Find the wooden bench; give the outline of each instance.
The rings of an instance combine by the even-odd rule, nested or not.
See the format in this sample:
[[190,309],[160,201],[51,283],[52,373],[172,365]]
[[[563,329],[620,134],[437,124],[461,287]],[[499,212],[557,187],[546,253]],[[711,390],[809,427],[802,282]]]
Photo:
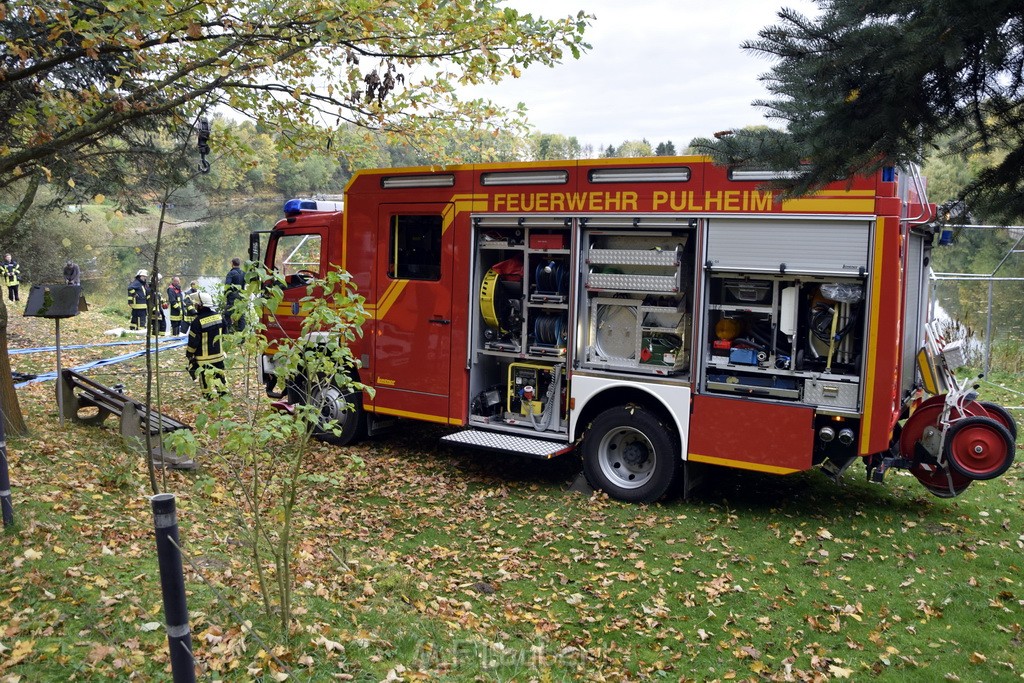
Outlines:
[[[119,417],[122,437],[134,448],[144,447],[147,432],[159,440],[162,434],[192,427],[152,409],[146,425],[146,405],[127,395],[119,388],[108,387],[69,369],[63,369],[59,386],[63,417],[81,424],[100,425],[111,415]],[[153,453],[154,457],[161,459],[168,466],[191,469],[195,467],[194,462],[166,451],[159,442]]]

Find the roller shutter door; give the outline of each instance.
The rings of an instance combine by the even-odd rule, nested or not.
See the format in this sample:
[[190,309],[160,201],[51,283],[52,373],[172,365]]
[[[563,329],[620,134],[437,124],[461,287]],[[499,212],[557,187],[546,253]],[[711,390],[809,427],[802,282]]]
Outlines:
[[721,271],[793,273],[854,276],[869,270],[869,249],[871,220],[798,220],[786,218],[782,219],[713,219],[709,221],[707,263],[711,269]]

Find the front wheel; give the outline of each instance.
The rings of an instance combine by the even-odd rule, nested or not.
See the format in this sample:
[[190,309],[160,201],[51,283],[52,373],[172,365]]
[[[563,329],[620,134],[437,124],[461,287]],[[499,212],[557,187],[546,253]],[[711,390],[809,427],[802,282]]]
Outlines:
[[[314,387],[310,393],[310,398],[313,405],[318,407],[321,419],[313,433],[315,438],[335,445],[346,446],[356,443],[366,437],[366,417],[362,405],[362,392],[356,391],[344,392],[332,383],[320,387]],[[333,421],[333,428],[324,428]]]
[[629,405],[611,408],[599,414],[589,427],[583,445],[583,467],[585,476],[592,487],[602,490],[612,497],[628,502],[650,503],[659,500],[673,484],[681,468],[678,442],[670,426],[641,406]]

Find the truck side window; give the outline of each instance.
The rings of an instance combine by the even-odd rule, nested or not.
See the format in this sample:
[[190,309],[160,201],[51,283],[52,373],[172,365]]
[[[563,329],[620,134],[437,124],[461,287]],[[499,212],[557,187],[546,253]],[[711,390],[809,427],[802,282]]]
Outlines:
[[430,280],[437,281],[441,278],[442,219],[441,215],[395,215],[392,220],[390,247],[389,275],[394,279]]
[[321,235],[284,235],[277,240],[274,252],[274,268],[284,279],[286,288],[304,286],[314,279],[322,275],[321,262]]

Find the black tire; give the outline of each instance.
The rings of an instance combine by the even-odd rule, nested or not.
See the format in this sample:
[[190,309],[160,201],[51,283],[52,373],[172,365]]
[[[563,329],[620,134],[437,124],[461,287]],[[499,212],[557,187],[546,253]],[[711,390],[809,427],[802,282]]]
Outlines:
[[[314,429],[313,436],[325,442],[340,446],[347,446],[360,442],[366,435],[366,416],[362,404],[362,391],[344,392],[331,382],[322,389],[314,388],[310,392],[313,403],[320,406],[322,423]],[[341,431],[336,434],[334,430],[322,429],[320,425],[325,425],[334,420],[334,428]]]
[[995,403],[987,401],[980,401],[979,403],[991,417],[1004,426],[1008,431],[1015,444],[1018,434],[1017,425],[1011,413],[1004,407]]
[[646,408],[635,405],[613,407],[599,414],[588,427],[583,446],[583,470],[587,480],[593,488],[602,490],[612,497],[626,502],[651,503],[661,499],[674,483],[681,469],[679,446],[674,430]]
[[1008,430],[996,420],[986,417],[967,417],[956,421],[950,425],[945,436],[943,446],[943,455],[949,467],[959,474],[971,480],[988,480],[996,478],[1006,472],[1014,461],[1015,445]]

